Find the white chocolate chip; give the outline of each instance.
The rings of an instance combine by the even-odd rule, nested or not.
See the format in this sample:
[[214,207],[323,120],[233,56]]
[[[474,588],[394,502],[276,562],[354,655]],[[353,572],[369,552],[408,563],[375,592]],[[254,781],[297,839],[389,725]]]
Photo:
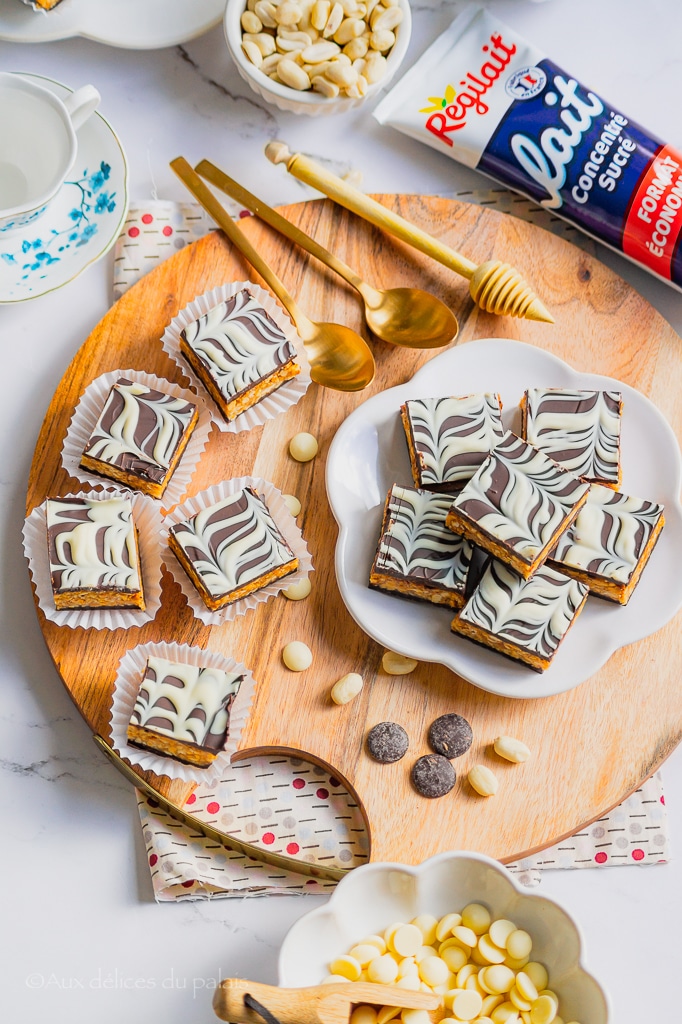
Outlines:
[[290,455],[297,461],[302,462],[307,462],[313,459],[318,453],[318,443],[316,439],[312,434],[305,432],[300,432],[291,439],[289,446]]
[[392,936],[389,942],[389,946],[395,950],[402,957],[407,957],[412,956],[422,947],[423,941],[423,935],[420,928],[413,924],[404,924],[399,927]]
[[532,940],[529,934],[523,930],[517,929],[508,936],[506,943],[506,949],[509,955],[517,959],[521,959],[529,955],[532,949]]
[[382,657],[382,668],[387,674],[394,675],[405,675],[409,674],[417,668],[418,661],[387,650]]
[[375,944],[361,943],[351,948],[349,952],[349,956],[354,957],[364,969],[373,959],[382,954]]
[[523,763],[530,757],[531,753],[530,749],[522,742],[515,738],[507,736],[498,736],[494,742],[494,751],[501,757],[513,763]]
[[546,989],[549,980],[547,971],[543,965],[537,962],[529,962],[524,968],[524,972],[534,985],[539,992]]
[[301,511],[301,504],[298,498],[291,494],[282,494],[282,497],[291,515],[295,517],[299,515]]
[[283,596],[288,600],[293,601],[303,600],[308,597],[311,592],[311,583],[309,578],[306,577],[291,585],[282,591]]
[[481,765],[475,765],[469,772],[467,777],[470,785],[479,795],[486,797],[492,796],[497,792],[498,786],[498,781],[495,775],[488,767]]
[[362,970],[360,963],[353,957],[349,955],[345,955],[338,958],[330,964],[330,969],[333,974],[340,975],[353,982],[357,981],[360,977]]
[[506,949],[506,941],[510,934],[516,930],[516,926],[513,922],[506,919],[501,918],[492,922],[489,929],[489,934],[492,942],[501,949]]
[[463,990],[458,992],[453,999],[452,1006],[453,1015],[460,1021],[468,1021],[472,1020],[478,1016],[481,1010],[483,1000],[479,993],[471,990]]
[[377,1024],[377,1011],[374,1007],[366,1005],[360,1005],[355,1008],[351,1014],[349,1024]]
[[473,931],[477,937],[487,933],[491,923],[491,917],[489,911],[484,905],[477,903],[469,903],[462,911],[462,924]]
[[367,968],[367,975],[370,982],[382,984],[391,984],[397,979],[398,973],[398,965],[390,954],[383,954],[371,960]]
[[311,650],[303,642],[297,641],[292,641],[285,646],[282,652],[282,658],[285,664],[291,671],[298,672],[306,670],[312,663],[313,658]]
[[[362,676],[356,673],[348,673],[339,679],[333,686],[330,693],[331,698],[334,703],[338,705],[343,705],[348,703],[359,694],[363,686],[363,681]],[[368,958],[367,962],[372,959],[377,952],[376,947],[367,947],[374,949],[374,954]]]

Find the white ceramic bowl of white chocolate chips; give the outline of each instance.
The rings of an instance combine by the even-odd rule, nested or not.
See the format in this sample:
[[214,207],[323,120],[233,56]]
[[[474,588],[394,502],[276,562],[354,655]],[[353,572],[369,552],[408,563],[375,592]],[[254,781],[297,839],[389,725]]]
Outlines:
[[282,110],[300,114],[316,115],[341,112],[357,105],[378,92],[395,74],[406,53],[411,32],[411,14],[408,0],[228,0],[225,12],[224,27],[228,48],[242,77],[260,97]]
[[302,987],[327,981],[358,980],[394,985],[410,990],[434,991],[442,1000],[441,1010],[431,1018],[425,1011],[400,1011],[392,1006],[355,1008],[350,1024],[428,1024],[441,1016],[450,1024],[469,1022],[491,1024],[607,1024],[610,1018],[608,996],[583,964],[582,935],[568,913],[548,897],[527,893],[499,863],[478,853],[450,852],[433,857],[415,868],[396,864],[371,864],[357,868],[341,881],[328,903],[299,919],[285,938],[278,963],[281,986]]

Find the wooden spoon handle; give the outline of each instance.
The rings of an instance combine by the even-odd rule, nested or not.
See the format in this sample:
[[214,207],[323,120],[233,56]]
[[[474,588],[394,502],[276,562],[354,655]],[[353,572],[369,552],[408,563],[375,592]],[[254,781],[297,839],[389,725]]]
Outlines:
[[224,979],[214,994],[213,1009],[220,1019],[238,1024],[264,1024],[263,1017],[244,1002],[245,996],[250,996],[283,1024],[348,1024],[352,1006],[363,1003],[377,1005],[392,1005],[416,1009],[435,1010],[439,1004],[439,997],[430,994],[370,983],[329,984],[299,989],[278,988],[242,979]]
[[343,206],[379,227],[391,233],[467,279],[471,278],[478,265],[441,243],[435,238],[386,208],[302,154],[293,154],[287,162],[287,170],[295,177],[319,190]]

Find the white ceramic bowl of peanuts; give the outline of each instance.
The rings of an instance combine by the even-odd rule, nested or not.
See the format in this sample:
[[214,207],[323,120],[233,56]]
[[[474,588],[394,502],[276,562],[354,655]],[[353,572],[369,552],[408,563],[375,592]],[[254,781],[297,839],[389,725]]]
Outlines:
[[355,1007],[350,1024],[430,1024],[441,1017],[448,1024],[602,1024],[609,1022],[609,998],[583,964],[582,940],[578,927],[566,911],[547,897],[528,893],[498,862],[477,853],[451,852],[434,857],[415,867],[392,864],[371,864],[357,868],[341,881],[328,903],[299,919],[285,938],[279,958],[280,984],[285,987],[303,987],[328,981],[361,980],[436,993],[441,999],[441,1011],[399,1010],[394,1007]]
[[411,31],[411,14],[408,0],[227,0],[224,27],[228,47],[241,75],[256,93],[282,110],[300,114],[316,115],[341,112],[357,105],[376,93],[393,77],[406,53]]

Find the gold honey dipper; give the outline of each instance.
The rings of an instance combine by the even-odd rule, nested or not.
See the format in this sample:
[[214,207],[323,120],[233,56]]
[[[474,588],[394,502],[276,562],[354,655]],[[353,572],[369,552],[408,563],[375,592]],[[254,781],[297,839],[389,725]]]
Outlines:
[[310,185],[351,211],[401,239],[470,281],[469,290],[473,301],[485,311],[499,315],[506,315],[554,324],[554,319],[516,269],[504,262],[493,260],[478,265],[356,189],[303,154],[292,154],[284,142],[269,142],[265,149],[266,156],[274,164],[285,163],[287,171],[300,180]]

